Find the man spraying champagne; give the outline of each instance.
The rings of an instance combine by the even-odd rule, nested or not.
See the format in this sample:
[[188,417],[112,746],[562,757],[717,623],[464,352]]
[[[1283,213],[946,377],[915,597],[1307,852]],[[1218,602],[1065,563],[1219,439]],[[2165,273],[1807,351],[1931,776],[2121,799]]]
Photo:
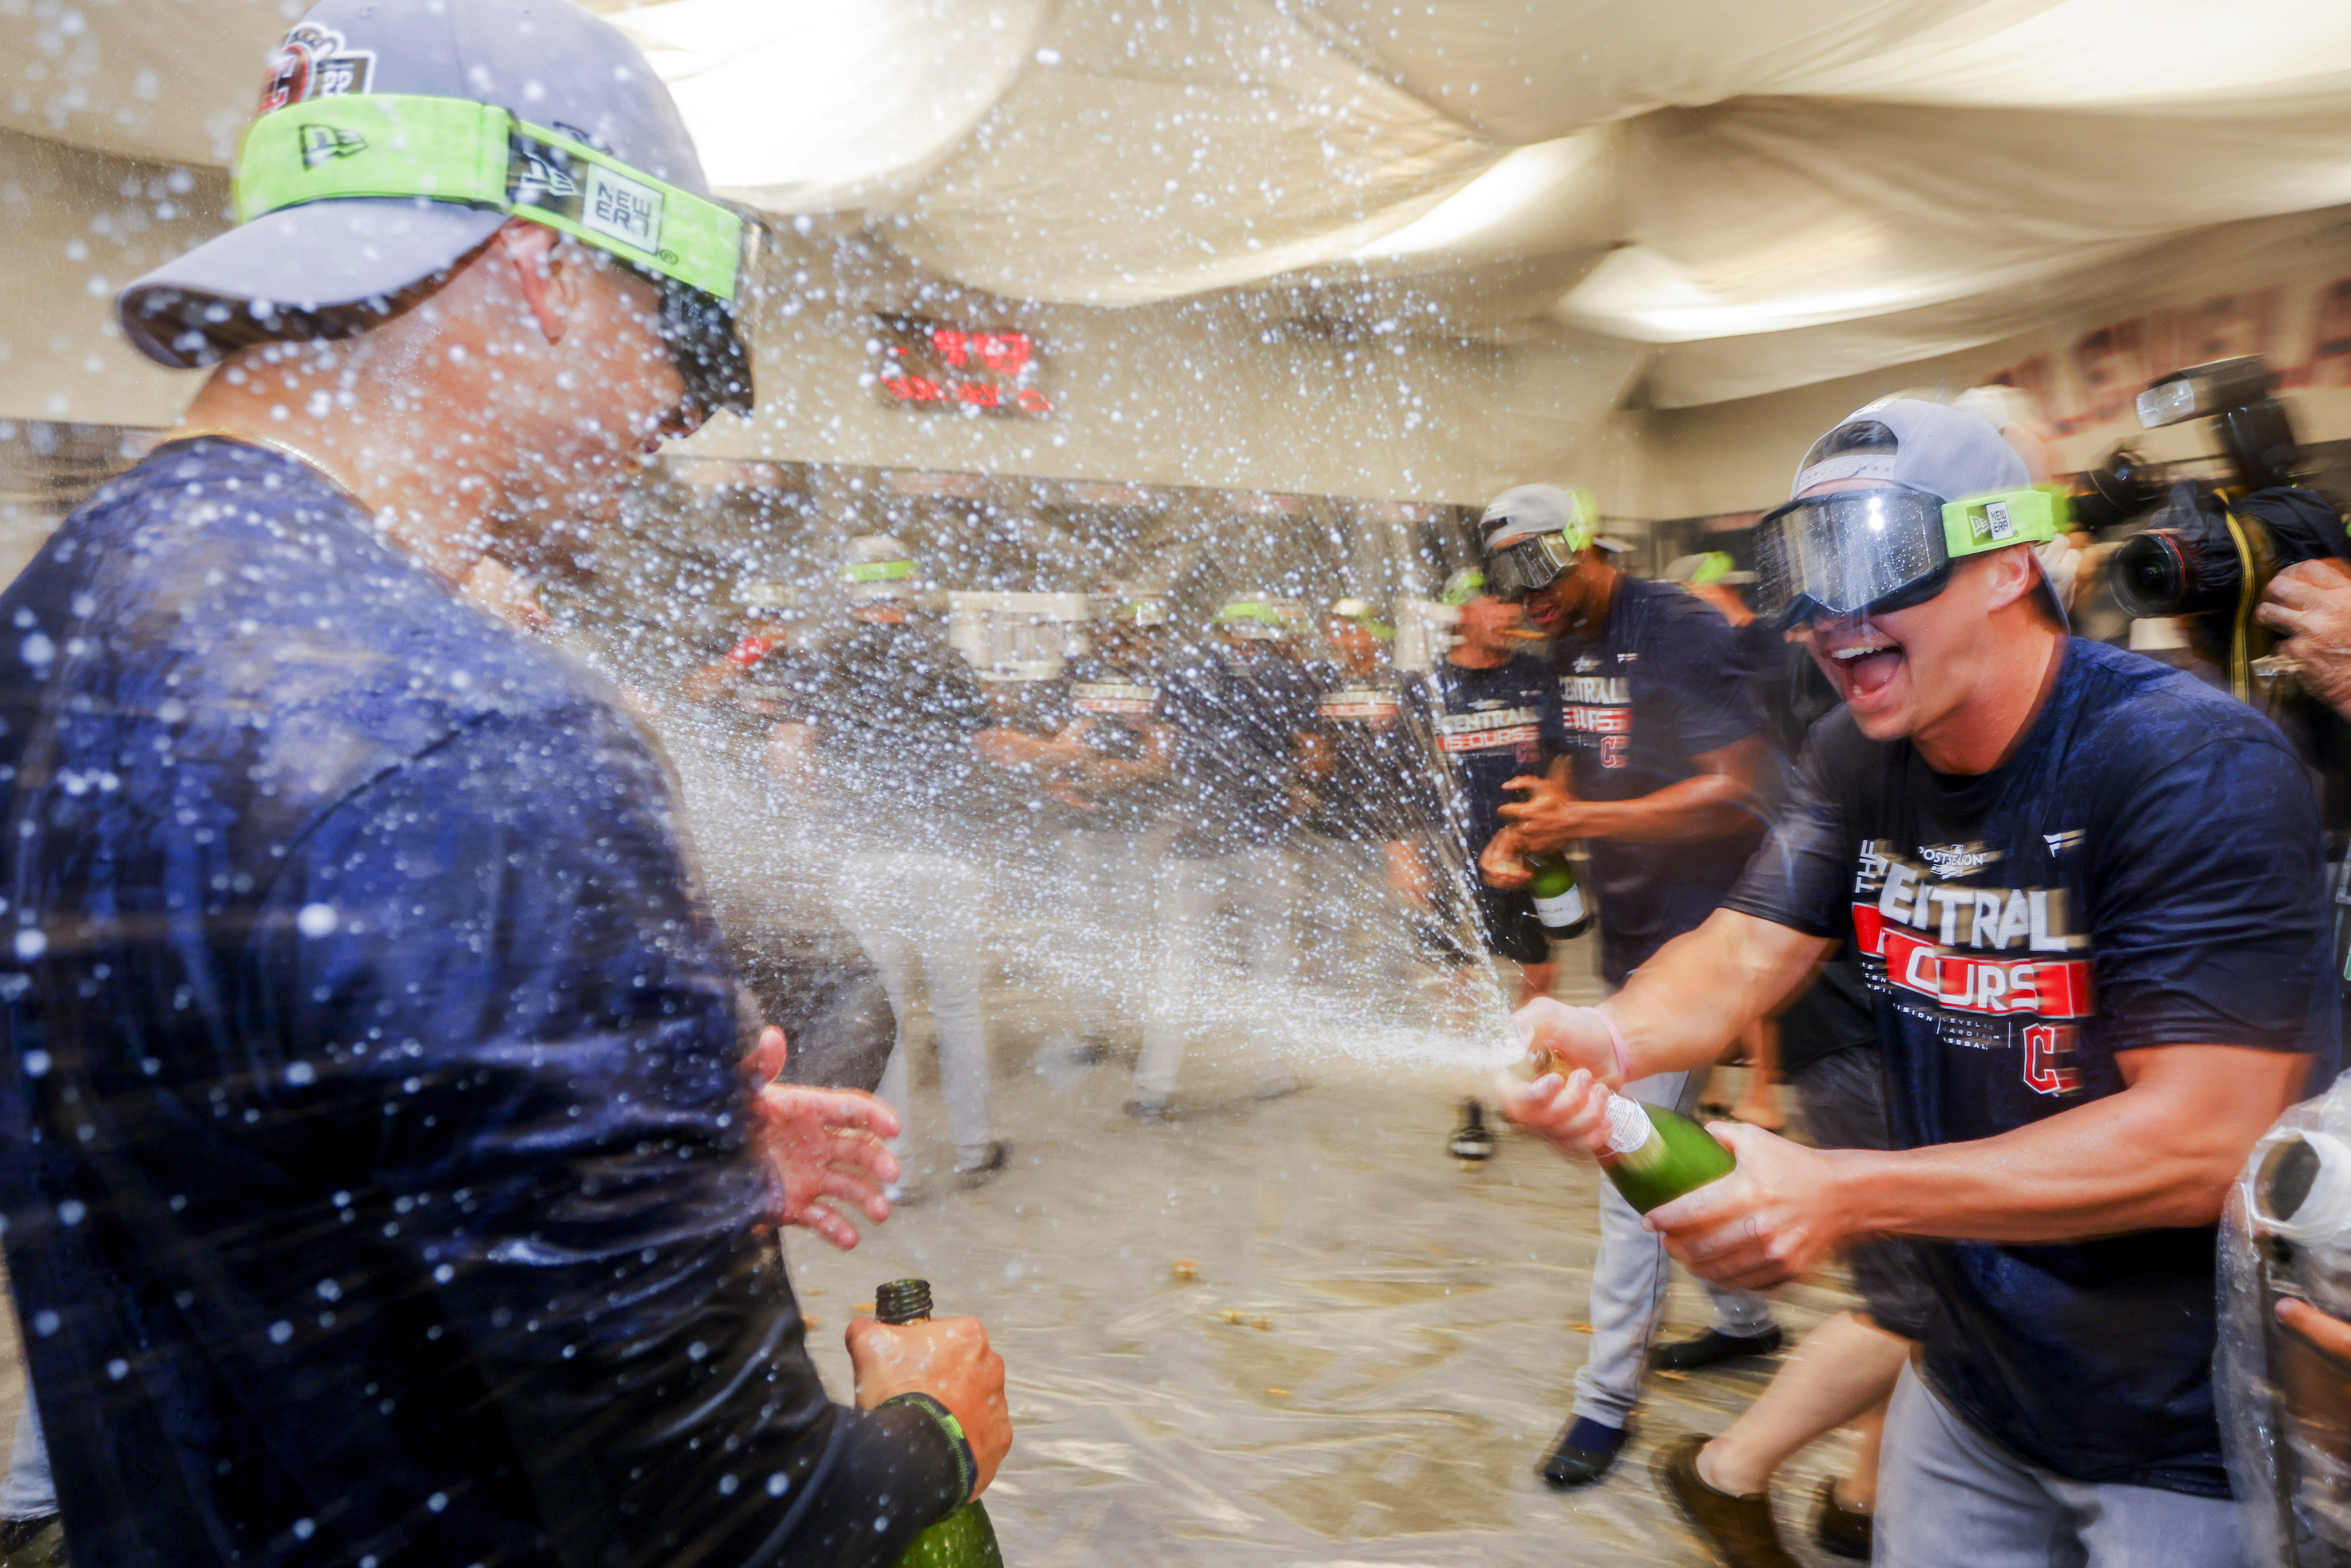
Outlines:
[[1758,525],[1761,612],[1800,628],[1845,706],[1813,729],[1781,821],[1720,910],[1653,957],[1598,1009],[1537,1002],[1520,1013],[1534,1045],[1569,1066],[1504,1092],[1510,1118],[1572,1152],[1607,1146],[1610,1085],[1704,1064],[1842,943],[1856,949],[1876,1007],[1896,1150],[1809,1149],[1749,1125],[1718,1128],[1739,1168],[1647,1214],[1673,1255],[1711,1280],[1759,1290],[1804,1271],[1864,1236],[1925,1237],[1938,1313],[1886,1415],[1875,1530],[1876,1560],[1913,1568],[2042,1568],[2051,1561],[2220,1567],[2243,1561],[2211,1404],[2215,1218],[2247,1151],[2306,1081],[2313,1049],[2333,1056],[2333,997],[2321,979],[2323,843],[2313,791],[2282,735],[2254,710],[2148,660],[2068,635],[2033,547],[2056,536],[2053,504],[1991,424],[1954,408],[1899,398],[1860,409],[1815,444],[1785,505]]

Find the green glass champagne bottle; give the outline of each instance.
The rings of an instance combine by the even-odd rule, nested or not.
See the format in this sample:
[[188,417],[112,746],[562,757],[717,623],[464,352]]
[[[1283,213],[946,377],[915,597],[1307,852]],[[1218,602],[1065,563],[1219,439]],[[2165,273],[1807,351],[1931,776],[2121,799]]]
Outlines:
[[1735,1155],[1695,1121],[1665,1107],[1647,1104],[1619,1094],[1611,1094],[1608,1104],[1609,1142],[1599,1161],[1609,1179],[1634,1209],[1643,1214],[1729,1173],[1735,1166]]
[[[894,1568],[1004,1568],[1000,1549],[984,1505],[975,1497],[920,1533],[898,1561]],[[876,1289],[875,1317],[883,1324],[894,1326],[930,1319],[932,1310],[931,1292],[927,1281],[910,1279],[888,1282]]]
[[1563,852],[1551,852],[1525,856],[1523,862],[1532,878],[1530,888],[1539,918],[1548,937],[1554,941],[1568,940],[1582,936],[1591,925],[1591,915],[1569,862]]

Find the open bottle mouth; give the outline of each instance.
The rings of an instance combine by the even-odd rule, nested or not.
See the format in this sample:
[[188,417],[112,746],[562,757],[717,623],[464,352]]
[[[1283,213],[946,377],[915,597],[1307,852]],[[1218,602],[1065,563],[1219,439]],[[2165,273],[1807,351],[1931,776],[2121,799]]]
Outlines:
[[2327,1240],[2351,1228],[2351,1147],[2326,1133],[2290,1130],[2272,1134],[2257,1150],[2258,1161],[2252,1191],[2253,1216],[2262,1228],[2287,1240],[2307,1243]]

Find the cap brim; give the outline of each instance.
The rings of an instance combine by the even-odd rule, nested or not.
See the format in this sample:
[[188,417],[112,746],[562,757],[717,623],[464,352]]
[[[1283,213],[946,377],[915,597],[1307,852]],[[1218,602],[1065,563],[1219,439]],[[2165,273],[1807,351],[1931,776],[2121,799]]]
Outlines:
[[346,199],[281,209],[235,227],[129,285],[117,298],[117,316],[131,341],[152,359],[172,368],[197,368],[254,342],[350,336],[397,312],[405,294],[448,270],[508,221],[503,212],[438,201]]

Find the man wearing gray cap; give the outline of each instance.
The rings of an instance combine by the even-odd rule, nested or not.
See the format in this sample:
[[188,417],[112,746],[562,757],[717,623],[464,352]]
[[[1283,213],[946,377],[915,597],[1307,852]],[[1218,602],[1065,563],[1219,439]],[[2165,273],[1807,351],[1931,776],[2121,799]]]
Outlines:
[[[1489,586],[1553,639],[1557,692],[1543,718],[1549,768],[1505,782],[1530,798],[1498,808],[1505,824],[1481,851],[1480,872],[1489,883],[1509,889],[1527,883],[1523,856],[1586,841],[1599,907],[1601,977],[1618,988],[1664,944],[1700,923],[1736,878],[1758,836],[1752,792],[1765,751],[1728,624],[1677,589],[1629,577],[1604,559],[1591,494],[1531,484],[1506,490],[1489,506],[1479,526]],[[1697,1337],[1651,1350],[1671,1274],[1663,1249],[1619,1193],[1601,1190],[1602,1241],[1591,1275],[1592,1347],[1577,1376],[1574,1410],[1540,1469],[1548,1484],[1564,1490],[1600,1480],[1625,1443],[1645,1364],[1677,1372],[1777,1352],[1782,1336],[1765,1301],[1751,1292],[1709,1288],[1712,1325]],[[1704,1074],[1672,1071],[1627,1089],[1630,1097],[1690,1111]]]
[[[467,603],[456,588],[485,557],[521,567],[590,547],[626,481],[663,440],[750,402],[749,362],[737,331],[748,225],[712,199],[669,95],[619,33],[563,0],[329,0],[288,35],[236,172],[241,227],[131,286],[119,304],[131,340],[166,364],[219,366],[163,444],[73,514],[0,600],[0,766],[9,781],[0,975],[0,1211],[72,1558],[80,1568],[170,1562],[570,1564],[880,1563],[986,1484],[1009,1443],[999,1362],[973,1320],[849,1331],[861,1409],[827,1403],[769,1226],[778,1218],[855,1240],[825,1196],[882,1218],[891,1117],[864,1097],[745,1088],[728,975],[655,749],[600,682]],[[771,1033],[750,1076],[770,1076],[784,1047]]]
[[[1784,506],[1758,524],[1759,610],[1799,628],[1845,705],[1814,727],[1775,829],[1720,909],[1595,1009],[1535,1003],[1520,1016],[1565,1071],[1509,1088],[1506,1113],[1570,1153],[1602,1147],[1605,1084],[1702,1064],[1837,947],[1851,945],[1874,997],[1896,1150],[1806,1149],[1751,1125],[1716,1124],[1738,1167],[1646,1216],[1677,1259],[1722,1282],[1761,1289],[1803,1272],[1865,1236],[1922,1237],[1937,1311],[1918,1355],[1901,1371],[1884,1428],[1875,1560],[1923,1568],[2239,1564],[2244,1549],[2222,1467],[2212,1402],[2215,1218],[2252,1144],[2335,1049],[2318,885],[2324,850],[2313,791],[2282,735],[2255,711],[2149,660],[2069,636],[2034,548],[2057,536],[2056,507],[1991,424],[1948,406],[1899,398],[1859,409],[1813,447]],[[1719,1542],[1759,1499],[1734,1496],[1693,1435],[1658,1457],[1660,1481]],[[1853,1415],[1878,1396],[1875,1379],[1856,1377]]]

